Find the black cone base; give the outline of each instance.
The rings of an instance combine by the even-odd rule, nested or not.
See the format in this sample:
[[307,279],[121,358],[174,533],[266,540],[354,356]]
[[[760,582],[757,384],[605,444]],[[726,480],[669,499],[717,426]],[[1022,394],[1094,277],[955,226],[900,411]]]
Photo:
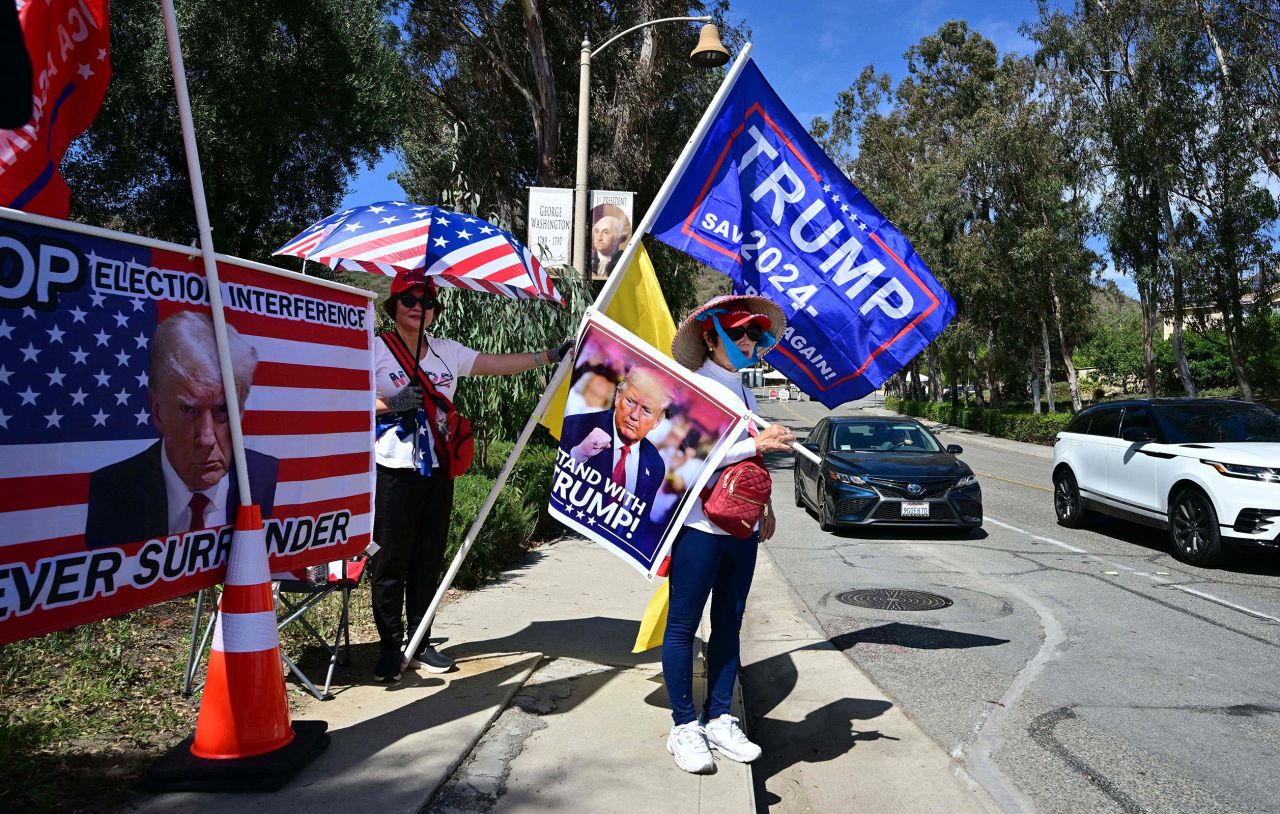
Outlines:
[[208,759],[195,756],[189,751],[194,739],[194,733],[154,763],[143,779],[144,789],[157,792],[194,791],[198,792],[271,791],[279,789],[326,748],[330,740],[325,721],[292,721],[295,736],[289,744],[272,752],[252,757],[225,759]]

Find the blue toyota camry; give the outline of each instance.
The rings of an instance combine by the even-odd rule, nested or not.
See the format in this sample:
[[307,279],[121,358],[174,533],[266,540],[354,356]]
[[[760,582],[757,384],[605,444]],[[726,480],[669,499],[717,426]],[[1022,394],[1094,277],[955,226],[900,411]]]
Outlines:
[[797,454],[794,473],[796,506],[813,508],[823,529],[869,525],[949,526],[964,529],[980,528],[983,518],[981,489],[970,467],[955,457],[964,451],[958,444],[944,447],[930,431],[913,419],[898,417],[829,417],[821,420],[803,444],[821,457],[821,465]]

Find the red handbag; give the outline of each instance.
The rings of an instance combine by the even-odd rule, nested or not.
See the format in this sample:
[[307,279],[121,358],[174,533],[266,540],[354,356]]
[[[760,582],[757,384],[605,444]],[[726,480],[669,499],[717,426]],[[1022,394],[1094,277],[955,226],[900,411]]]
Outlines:
[[753,534],[756,526],[767,511],[772,487],[771,477],[764,465],[763,457],[758,455],[725,468],[717,480],[702,490],[703,510],[707,517],[716,525],[734,537],[740,539],[749,539]]

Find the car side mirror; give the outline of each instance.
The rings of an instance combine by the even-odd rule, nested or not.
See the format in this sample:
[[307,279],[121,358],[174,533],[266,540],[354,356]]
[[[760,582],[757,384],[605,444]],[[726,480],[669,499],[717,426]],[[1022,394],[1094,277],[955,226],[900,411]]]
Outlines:
[[818,445],[815,443],[806,441],[801,445],[815,453],[819,453],[820,451]]
[[1153,434],[1149,429],[1141,427],[1131,426],[1123,430],[1121,434],[1122,439],[1131,442],[1145,442],[1155,440]]
[[963,449],[960,445],[956,444],[951,444],[946,446],[946,452],[954,455],[958,455],[963,453]]

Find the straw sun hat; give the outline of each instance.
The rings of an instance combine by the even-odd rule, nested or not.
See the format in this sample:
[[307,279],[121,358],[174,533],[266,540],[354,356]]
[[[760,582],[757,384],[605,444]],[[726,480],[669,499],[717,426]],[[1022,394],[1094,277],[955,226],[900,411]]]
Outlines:
[[707,358],[709,353],[703,335],[706,331],[714,330],[714,325],[710,318],[698,322],[699,316],[712,309],[722,309],[726,311],[741,311],[753,315],[754,319],[740,319],[729,323],[721,314],[722,327],[736,327],[754,322],[767,330],[774,337],[773,342],[766,345],[763,341],[756,347],[760,358],[775,346],[786,328],[786,315],[779,306],[764,297],[739,295],[726,295],[714,298],[688,315],[675,334],[672,346],[673,358],[683,366],[691,370],[699,369]]

